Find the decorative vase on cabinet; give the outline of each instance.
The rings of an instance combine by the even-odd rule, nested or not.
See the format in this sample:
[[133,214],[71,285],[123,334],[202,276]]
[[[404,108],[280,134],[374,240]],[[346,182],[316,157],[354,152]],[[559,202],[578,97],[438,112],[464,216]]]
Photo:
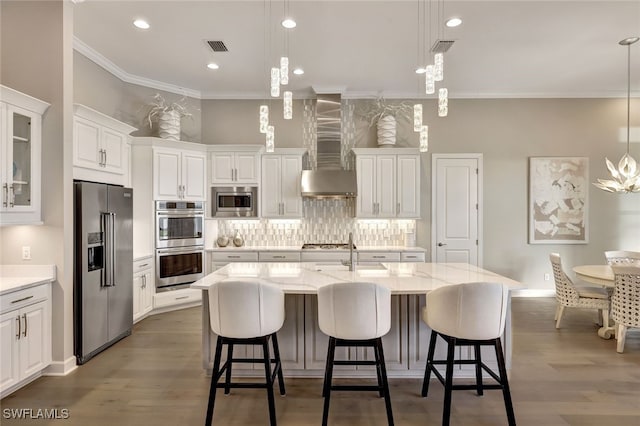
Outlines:
[[159,114],[158,119],[158,129],[159,137],[165,139],[177,141],[180,139],[181,122],[181,118],[180,113],[176,110],[172,110]]
[[396,142],[396,118],[391,115],[383,115],[377,122],[377,131],[378,145],[381,147],[391,147],[395,146]]

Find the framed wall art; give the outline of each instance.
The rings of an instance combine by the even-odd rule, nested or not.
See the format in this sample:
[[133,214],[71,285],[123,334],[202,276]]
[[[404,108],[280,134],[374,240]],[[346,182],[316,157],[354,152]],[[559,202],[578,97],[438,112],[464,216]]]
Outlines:
[[588,157],[529,157],[529,244],[583,244],[588,243],[588,196],[589,188]]

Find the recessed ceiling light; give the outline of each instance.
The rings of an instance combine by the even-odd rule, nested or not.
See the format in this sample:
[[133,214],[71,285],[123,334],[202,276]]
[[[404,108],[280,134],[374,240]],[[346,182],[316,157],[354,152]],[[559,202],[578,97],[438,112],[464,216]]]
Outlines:
[[461,18],[455,17],[453,17],[446,21],[446,26],[449,27],[456,27],[460,25],[461,25],[462,21]]
[[219,69],[219,65],[215,63],[210,63],[206,66],[210,69],[214,70]]
[[304,74],[304,70],[301,68],[295,68],[293,71],[294,74],[296,75],[300,75]]
[[144,29],[149,29],[150,27],[149,23],[146,21],[142,19],[136,19],[133,23],[137,28]]
[[291,29],[296,27],[297,23],[291,18],[285,18],[281,23],[282,26],[288,29]]
[[419,67],[415,69],[415,73],[418,74],[424,74],[426,72],[426,68],[424,67]]

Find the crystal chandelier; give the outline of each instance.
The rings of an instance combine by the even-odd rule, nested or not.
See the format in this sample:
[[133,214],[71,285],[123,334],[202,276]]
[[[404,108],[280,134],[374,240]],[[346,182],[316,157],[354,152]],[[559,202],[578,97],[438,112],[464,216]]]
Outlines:
[[640,192],[640,170],[635,159],[629,155],[630,141],[630,72],[631,68],[630,63],[630,49],[631,45],[639,40],[639,37],[630,37],[620,41],[619,44],[623,46],[627,46],[628,55],[627,84],[627,145],[626,152],[618,163],[618,168],[606,157],[605,159],[607,167],[611,175],[612,179],[597,179],[598,183],[592,183],[597,187],[608,192],[623,193]]

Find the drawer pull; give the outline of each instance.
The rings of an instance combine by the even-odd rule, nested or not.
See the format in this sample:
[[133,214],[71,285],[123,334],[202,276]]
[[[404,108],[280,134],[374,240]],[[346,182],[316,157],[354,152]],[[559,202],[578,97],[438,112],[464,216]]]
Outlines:
[[176,297],[175,300],[177,300],[186,299],[190,297],[188,296],[182,296],[180,297]]
[[276,255],[272,257],[275,259],[282,259],[286,258],[286,256],[280,255]]
[[378,259],[385,259],[386,257],[387,256],[374,255],[373,258]]
[[408,255],[405,257],[409,258],[413,258],[411,259],[416,258],[418,257],[414,255],[413,255]]
[[230,259],[239,259],[240,257],[241,256],[233,255],[228,255],[227,258]]
[[139,268],[141,268],[145,267],[149,265],[150,264],[147,263],[139,265]]
[[34,297],[32,294],[31,296],[29,296],[19,299],[15,300],[11,302],[12,304],[17,303],[28,300]]

